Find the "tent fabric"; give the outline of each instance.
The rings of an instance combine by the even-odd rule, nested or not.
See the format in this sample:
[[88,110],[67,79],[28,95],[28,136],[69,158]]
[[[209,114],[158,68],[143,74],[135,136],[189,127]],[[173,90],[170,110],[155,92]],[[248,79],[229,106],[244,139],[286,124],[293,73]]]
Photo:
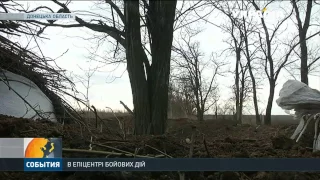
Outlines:
[[[30,86],[31,85],[32,92],[27,99],[33,105],[40,105],[41,110],[40,112],[45,111],[48,118],[54,121],[55,119],[59,122],[63,122],[67,123],[72,121],[83,122],[83,118],[79,114],[64,98],[68,96],[75,99],[76,101],[80,101],[79,99],[71,95],[75,90],[75,85],[68,78],[65,74],[65,70],[63,70],[57,66],[55,64],[53,59],[43,57],[39,57],[36,53],[30,51],[13,42],[0,34],[0,71],[8,73],[19,80],[29,83],[29,89],[25,84],[16,82],[9,82],[9,84],[13,84],[13,90],[20,92],[22,96],[29,92]],[[26,109],[25,107],[21,109],[13,110],[17,104],[17,108],[21,108],[22,102],[15,97],[14,96],[12,91],[8,91],[7,86],[4,81],[0,79],[1,98],[0,99],[2,105],[1,107],[0,114],[3,114],[21,116],[22,113]],[[8,94],[14,99],[15,103],[3,94]],[[29,117],[33,115],[32,111],[24,117]],[[52,108],[56,118],[52,115]],[[1,77],[6,76],[3,72]]]
[[51,101],[39,88],[36,84],[27,78],[13,73],[8,71],[0,71],[0,80],[5,80],[0,82],[0,114],[8,115],[10,116],[27,118],[34,119],[38,119],[43,118],[51,120],[49,121],[57,122],[57,120],[54,112],[54,108]]

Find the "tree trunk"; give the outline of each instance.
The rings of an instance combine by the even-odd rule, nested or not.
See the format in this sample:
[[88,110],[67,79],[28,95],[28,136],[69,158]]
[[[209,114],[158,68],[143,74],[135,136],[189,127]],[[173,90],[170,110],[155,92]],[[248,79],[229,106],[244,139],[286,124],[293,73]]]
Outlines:
[[300,41],[300,44],[301,52],[300,56],[301,60],[301,66],[300,70],[301,76],[301,82],[302,82],[308,85],[308,52],[306,40],[306,33],[299,33],[301,43]]
[[264,122],[267,125],[271,125],[271,113],[273,102],[274,97],[275,85],[275,81],[273,80],[269,80],[270,87],[269,90],[269,94],[267,106],[266,110],[266,114]]
[[239,111],[239,91],[240,93],[239,86],[239,68],[240,56],[240,52],[237,48],[236,51],[237,51],[236,54],[236,60],[235,81],[236,90],[235,94],[236,100],[236,120],[237,122],[241,121],[240,118],[241,115]]
[[246,56],[248,67],[249,72],[252,83],[253,97],[254,106],[256,118],[256,125],[261,124],[261,120],[259,112],[257,97],[256,87],[256,83],[254,75],[252,70],[251,61],[249,50],[248,35],[246,27],[246,24],[244,19],[243,17],[244,29],[244,36],[245,44]]
[[127,68],[129,76],[132,91],[133,103],[135,111],[134,112],[134,118],[135,134],[147,134],[147,131],[150,120],[151,115],[150,102],[149,96],[148,85],[145,75],[145,71],[143,62],[147,59],[146,55],[142,47],[140,29],[140,24],[139,1],[125,1],[125,5],[126,29],[126,46]]
[[257,125],[262,123],[261,122],[259,111],[257,98],[256,85],[255,78],[252,71],[250,63],[248,63],[248,66],[251,79],[252,83],[253,97],[254,106],[256,118],[256,123]]
[[241,88],[240,92],[239,105],[239,112],[238,123],[241,124],[242,124],[242,118],[243,106],[244,98],[245,82],[245,73],[242,68],[241,72],[242,72]]
[[168,99],[168,90],[170,70],[171,51],[173,36],[173,27],[175,15],[175,11],[177,0],[173,1],[149,1],[149,7],[148,12],[151,22],[149,29],[151,33],[151,37],[152,41],[151,46],[152,59],[151,74],[149,81],[150,94],[151,102],[150,104],[151,108],[151,120],[150,133],[155,134],[163,134],[165,131],[165,127],[167,119]]
[[218,108],[216,104],[215,111],[215,120],[219,119],[218,118]]
[[203,122],[204,120],[204,111],[200,109],[201,110],[197,111],[197,117],[200,122]]
[[[167,118],[168,106],[168,92],[170,68],[171,49],[173,36],[173,26],[175,14],[176,1],[150,1],[148,11],[149,22],[148,25],[151,36],[151,41],[152,65],[150,65],[141,42],[139,5],[139,1],[125,1],[126,33],[126,46],[127,68],[130,80],[132,91],[134,109],[135,129],[135,134],[143,135],[144,134],[161,134],[165,133],[165,127]],[[146,73],[148,77],[144,77]]]
[[[256,83],[254,75],[252,71],[252,69],[250,59],[248,59],[248,68],[250,76],[252,83],[253,97],[254,107],[256,119],[256,124],[261,124],[261,120],[259,112],[257,97],[256,87]],[[248,53],[248,50],[247,51]]]
[[309,70],[308,63],[308,51],[307,47],[306,38],[307,32],[310,25],[310,20],[311,16],[312,6],[313,1],[312,0],[308,0],[307,5],[307,7],[305,13],[305,19],[304,23],[302,23],[299,10],[296,1],[291,1],[291,2],[293,5],[296,15],[297,24],[299,32],[300,46],[301,65],[300,69],[301,81],[302,82],[308,85],[308,68]]

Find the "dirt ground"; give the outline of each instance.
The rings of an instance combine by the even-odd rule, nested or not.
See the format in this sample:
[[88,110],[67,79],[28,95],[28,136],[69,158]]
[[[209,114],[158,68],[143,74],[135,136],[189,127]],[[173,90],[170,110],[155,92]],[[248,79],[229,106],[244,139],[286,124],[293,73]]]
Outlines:
[[[94,143],[93,150],[106,151],[113,152],[111,148],[115,148],[133,153],[137,148],[141,148],[138,154],[143,155],[159,155],[158,149],[173,157],[188,157],[189,153],[190,145],[186,142],[186,138],[190,138],[193,131],[195,135],[195,145],[193,157],[316,157],[320,157],[320,153],[313,153],[306,145],[294,143],[288,139],[295,129],[295,126],[260,126],[257,130],[254,126],[226,124],[225,122],[209,121],[202,123],[185,124],[173,130],[162,136],[138,136],[128,135],[123,139],[121,133],[116,134],[118,126],[116,122],[109,121],[105,124],[114,131],[109,132],[104,128],[102,133],[95,128],[77,124],[62,125],[44,121],[37,122],[0,115],[0,137],[63,137],[63,148],[80,149],[88,149],[91,138]],[[148,179],[179,179],[178,172],[128,172],[124,173],[112,172],[87,172],[33,173],[11,172],[0,172],[0,179],[47,180],[57,180],[61,179],[72,180],[78,179],[83,180],[96,179],[94,180],[107,179],[135,179],[139,180]],[[301,173],[291,172],[190,172],[186,174],[186,179],[197,180],[195,179],[226,180],[306,180],[320,179],[320,173],[311,173],[305,172]],[[63,157],[105,157],[105,155],[63,152]]]

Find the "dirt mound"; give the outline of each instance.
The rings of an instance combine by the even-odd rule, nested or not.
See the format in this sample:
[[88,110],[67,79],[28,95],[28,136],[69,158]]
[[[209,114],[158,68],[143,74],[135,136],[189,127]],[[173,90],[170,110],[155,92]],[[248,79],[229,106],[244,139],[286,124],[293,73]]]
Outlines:
[[[288,139],[294,130],[295,126],[261,126],[257,129],[254,127],[246,125],[239,126],[230,124],[216,123],[213,121],[195,124],[195,123],[183,125],[162,136],[139,136],[127,135],[125,140],[122,138],[120,133],[111,133],[105,129],[101,132],[93,127],[89,127],[77,124],[56,124],[46,121],[33,121],[0,115],[0,137],[63,137],[63,149],[77,149],[88,150],[91,142],[93,150],[113,152],[119,153],[107,157],[127,157],[135,153],[137,156],[180,157],[185,157],[189,156],[190,145],[187,140],[191,138],[192,131],[192,126],[196,126],[195,135],[195,145],[193,157],[285,157],[320,157],[320,153],[312,153],[310,149],[295,143]],[[0,179],[16,179],[31,180],[44,179],[48,180],[65,179],[69,180],[78,179],[126,179],[160,179],[180,179],[177,172],[85,172],[35,173],[7,172],[0,172]],[[263,179],[294,179],[320,179],[320,175],[316,173],[305,173],[257,172],[186,172],[187,179],[207,179],[218,180]],[[100,154],[77,153],[64,150],[63,157],[106,157],[106,155]],[[116,129],[116,127],[108,127],[112,129]]]

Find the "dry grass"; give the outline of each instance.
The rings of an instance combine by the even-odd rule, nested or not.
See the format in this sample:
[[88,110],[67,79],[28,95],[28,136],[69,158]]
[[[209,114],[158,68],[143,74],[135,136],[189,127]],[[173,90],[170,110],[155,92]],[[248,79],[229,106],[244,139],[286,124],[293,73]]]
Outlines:
[[[110,110],[105,110],[97,109],[97,115],[102,119],[107,119],[115,117],[113,116],[119,117],[123,117],[130,116],[130,114],[125,111],[118,110],[114,110],[114,112],[113,112]],[[85,118],[92,119],[96,118],[94,112],[90,111],[89,111],[86,109],[77,109],[77,112]]]

